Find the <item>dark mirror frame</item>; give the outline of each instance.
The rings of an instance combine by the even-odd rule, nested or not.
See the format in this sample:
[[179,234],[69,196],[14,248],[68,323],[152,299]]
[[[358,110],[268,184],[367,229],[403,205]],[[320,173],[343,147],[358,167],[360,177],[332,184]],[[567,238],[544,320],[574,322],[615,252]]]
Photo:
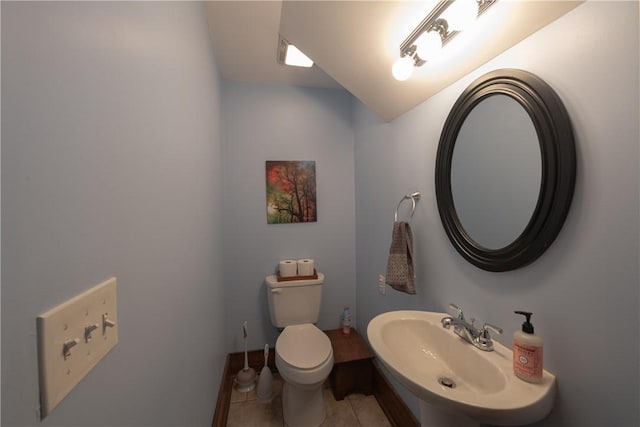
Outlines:
[[[435,185],[438,208],[444,228],[452,244],[463,257],[476,266],[484,270],[497,272],[511,270],[527,265],[539,257],[551,244],[559,233],[569,211],[574,191],[576,170],[576,156],[574,138],[569,116],[560,98],[548,84],[534,74],[518,69],[500,69],[483,75],[468,86],[455,103],[445,122],[439,142],[436,162]],[[537,203],[529,222],[523,231],[511,244],[499,249],[487,249],[471,239],[461,223],[455,209],[451,186],[451,164],[457,136],[466,118],[473,108],[484,99],[497,94],[506,95],[516,100],[527,112],[535,126],[540,147],[542,163],[542,179]]]

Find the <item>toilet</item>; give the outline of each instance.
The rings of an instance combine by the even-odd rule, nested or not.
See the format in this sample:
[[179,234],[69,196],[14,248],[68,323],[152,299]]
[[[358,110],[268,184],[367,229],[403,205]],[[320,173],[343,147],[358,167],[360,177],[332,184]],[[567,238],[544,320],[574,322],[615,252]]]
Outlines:
[[331,343],[327,335],[314,325],[319,319],[324,274],[317,273],[318,278],[309,280],[295,280],[278,282],[277,277],[273,275],[266,278],[269,309],[272,324],[282,330],[275,344],[275,358],[278,371],[284,382],[282,398],[283,402],[283,417],[286,425],[290,427],[313,427],[320,426],[325,418],[323,391],[323,384],[331,372],[334,361]]

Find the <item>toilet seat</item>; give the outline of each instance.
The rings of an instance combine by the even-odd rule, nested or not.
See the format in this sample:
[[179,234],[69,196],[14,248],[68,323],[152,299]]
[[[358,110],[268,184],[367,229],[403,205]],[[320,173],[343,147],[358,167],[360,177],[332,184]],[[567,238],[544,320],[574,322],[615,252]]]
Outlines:
[[306,370],[313,369],[322,365],[332,356],[332,350],[331,343],[327,335],[312,324],[302,324],[289,326],[285,328],[276,341],[276,352],[284,363],[296,369]]

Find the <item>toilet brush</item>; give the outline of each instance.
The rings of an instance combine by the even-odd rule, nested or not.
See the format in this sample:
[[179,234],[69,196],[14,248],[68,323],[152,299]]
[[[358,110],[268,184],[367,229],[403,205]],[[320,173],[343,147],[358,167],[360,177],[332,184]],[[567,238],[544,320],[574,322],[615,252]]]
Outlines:
[[236,388],[239,392],[248,392],[254,389],[255,385],[256,373],[254,369],[248,366],[247,343],[247,322],[245,321],[243,326],[244,346],[244,368],[239,371],[235,378]]
[[269,347],[266,343],[264,350],[264,357],[265,359],[264,366],[261,371],[259,376],[257,390],[257,398],[262,402],[267,402],[271,401],[273,397],[272,376],[271,370],[269,369],[268,364]]

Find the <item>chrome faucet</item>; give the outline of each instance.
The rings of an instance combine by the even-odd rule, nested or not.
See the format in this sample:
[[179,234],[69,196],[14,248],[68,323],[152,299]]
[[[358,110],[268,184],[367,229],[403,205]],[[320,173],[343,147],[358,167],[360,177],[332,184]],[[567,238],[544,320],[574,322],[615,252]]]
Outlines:
[[464,317],[463,310],[454,304],[449,304],[449,308],[453,310],[457,313],[455,317],[447,316],[441,319],[441,323],[444,328],[449,329],[453,324],[454,328],[454,332],[466,341],[483,351],[493,351],[494,347],[493,342],[490,336],[490,330],[498,334],[504,333],[502,329],[493,325],[486,323],[483,324],[482,328],[476,328],[474,324],[476,319],[470,319],[471,323],[468,323]]

